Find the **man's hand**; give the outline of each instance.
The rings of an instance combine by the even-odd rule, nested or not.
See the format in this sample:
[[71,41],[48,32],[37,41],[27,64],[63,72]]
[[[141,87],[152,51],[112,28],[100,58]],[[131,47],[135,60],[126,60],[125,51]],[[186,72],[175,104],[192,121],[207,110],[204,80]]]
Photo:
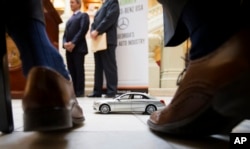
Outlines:
[[75,44],[71,42],[66,42],[65,44],[64,42],[64,47],[67,51],[72,52],[75,46]]
[[95,40],[97,37],[99,32],[97,30],[93,30],[90,34],[91,38]]

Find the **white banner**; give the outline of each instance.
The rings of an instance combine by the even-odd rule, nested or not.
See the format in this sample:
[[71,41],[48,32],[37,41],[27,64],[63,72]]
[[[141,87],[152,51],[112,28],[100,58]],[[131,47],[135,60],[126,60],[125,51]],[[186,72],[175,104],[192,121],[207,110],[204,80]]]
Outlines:
[[118,88],[124,89],[148,89],[148,35],[147,24],[148,18],[147,20],[148,8],[148,0],[119,0],[120,8],[120,15],[117,28],[118,32],[118,44],[116,52],[117,57],[118,73]]

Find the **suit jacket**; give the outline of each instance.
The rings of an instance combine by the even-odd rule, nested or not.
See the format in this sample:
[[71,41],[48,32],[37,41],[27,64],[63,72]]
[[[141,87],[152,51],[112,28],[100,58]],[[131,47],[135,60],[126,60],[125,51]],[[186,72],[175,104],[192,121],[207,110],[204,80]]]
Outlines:
[[107,34],[107,43],[113,45],[117,45],[117,24],[120,11],[118,0],[106,0],[106,1],[96,13],[94,20],[91,26],[91,32],[92,30],[96,30],[100,33],[98,34],[103,34],[105,31]]
[[86,13],[78,12],[78,13],[74,15],[67,21],[66,26],[63,37],[63,44],[70,41],[74,43],[75,45],[75,46],[72,52],[75,52],[87,54],[88,53],[88,49],[86,39],[85,37],[89,29],[89,15]]
[[164,24],[164,40],[165,46],[176,46],[180,44],[186,40],[189,36],[188,31],[184,24],[180,21],[180,17],[183,9],[188,0],[157,0],[162,4],[163,8]]

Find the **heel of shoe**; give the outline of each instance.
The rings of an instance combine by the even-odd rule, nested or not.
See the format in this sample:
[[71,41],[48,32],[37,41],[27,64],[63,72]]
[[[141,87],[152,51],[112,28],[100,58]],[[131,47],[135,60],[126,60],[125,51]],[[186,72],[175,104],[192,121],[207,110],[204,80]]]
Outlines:
[[50,131],[64,129],[71,128],[73,124],[72,123],[72,119],[70,110],[66,109],[37,109],[33,110],[29,110],[25,111],[23,116],[24,122],[24,131]]
[[231,83],[220,89],[214,98],[213,107],[214,105],[215,110],[222,114],[222,115],[229,116],[233,116],[245,118],[250,118],[249,108],[250,106],[250,93],[249,89],[250,83],[250,71],[246,71],[248,72],[245,72]]

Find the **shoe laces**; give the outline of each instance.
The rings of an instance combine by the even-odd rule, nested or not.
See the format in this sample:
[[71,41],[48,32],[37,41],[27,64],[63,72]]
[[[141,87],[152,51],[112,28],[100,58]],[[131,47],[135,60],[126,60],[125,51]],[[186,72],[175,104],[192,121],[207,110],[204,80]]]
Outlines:
[[176,84],[178,87],[180,85],[184,77],[189,63],[189,59],[182,57],[181,57],[184,61],[185,62],[185,66],[181,73],[179,74],[177,79]]

